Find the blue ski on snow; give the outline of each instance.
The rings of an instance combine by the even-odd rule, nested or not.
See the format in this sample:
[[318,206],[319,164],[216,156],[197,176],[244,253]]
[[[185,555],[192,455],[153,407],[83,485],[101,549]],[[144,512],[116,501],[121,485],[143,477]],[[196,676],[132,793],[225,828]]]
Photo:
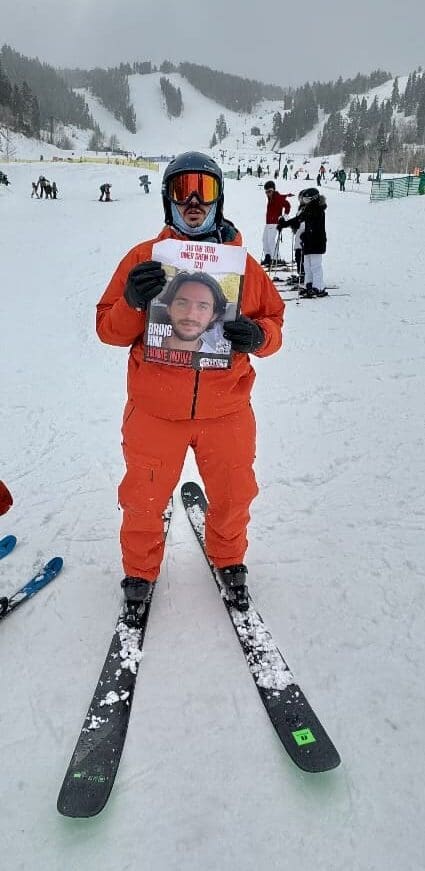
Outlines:
[[26,601],[31,598],[54,579],[62,569],[63,561],[61,557],[55,557],[48,562],[44,566],[34,577],[18,590],[11,597],[0,597],[0,620],[3,619],[15,610]]
[[16,545],[17,541],[16,537],[12,535],[8,535],[0,539],[0,560],[7,556],[13,550]]
[[237,610],[226,598],[219,576],[206,554],[204,533],[206,513],[208,506],[203,490],[195,483],[190,482],[183,485],[181,489],[182,500],[188,517],[226,607],[254,681],[268,715],[284,747],[295,764],[306,772],[323,772],[336,768],[341,762],[338,752],[299,686],[250,597],[249,609],[244,612]]

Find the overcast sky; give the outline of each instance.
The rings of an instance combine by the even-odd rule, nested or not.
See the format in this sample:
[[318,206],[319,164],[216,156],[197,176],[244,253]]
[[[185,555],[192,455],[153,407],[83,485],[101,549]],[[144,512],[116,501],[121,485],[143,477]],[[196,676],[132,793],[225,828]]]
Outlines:
[[121,61],[148,60],[159,63],[164,59],[203,63],[213,68],[276,84],[300,84],[307,80],[326,80],[383,67],[395,74],[404,74],[425,63],[425,1],[421,0],[305,0],[299,3],[282,0],[180,0],[66,0],[1,0],[1,40],[22,53],[58,66],[114,66]]

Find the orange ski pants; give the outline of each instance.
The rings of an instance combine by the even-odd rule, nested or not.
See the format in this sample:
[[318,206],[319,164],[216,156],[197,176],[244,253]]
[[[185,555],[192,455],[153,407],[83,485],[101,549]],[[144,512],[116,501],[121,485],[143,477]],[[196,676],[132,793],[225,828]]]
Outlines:
[[249,507],[258,490],[253,469],[256,429],[254,414],[250,406],[223,417],[199,420],[182,420],[172,421],[147,415],[129,402],[126,409],[122,431],[123,437],[123,451],[127,470],[118,490],[119,502],[124,512],[120,536],[125,574],[154,581],[159,573],[164,551],[163,513],[179,480],[188,447],[192,447],[204,485],[209,506],[206,519],[206,547],[209,558],[218,567],[243,562],[247,546],[246,531],[250,516]]

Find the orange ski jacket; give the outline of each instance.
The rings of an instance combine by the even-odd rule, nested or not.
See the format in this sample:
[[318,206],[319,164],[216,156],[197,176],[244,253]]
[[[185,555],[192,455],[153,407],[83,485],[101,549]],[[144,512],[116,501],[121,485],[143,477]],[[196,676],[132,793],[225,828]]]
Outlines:
[[[144,361],[143,335],[145,327],[145,313],[134,310],[127,303],[123,295],[129,272],[139,263],[152,259],[152,247],[156,242],[169,238],[182,239],[172,228],[165,226],[157,238],[137,244],[126,255],[118,266],[97,306],[96,329],[101,342],[118,346],[131,346],[128,368],[128,400],[124,420],[135,405],[151,416],[171,420],[215,418],[235,412],[249,403],[255,373],[247,354],[233,352],[231,367],[227,369],[210,369],[200,370]],[[258,263],[248,254],[240,311],[260,324],[265,334],[265,342],[255,354],[259,357],[270,356],[281,347],[284,304],[274,285]],[[235,238],[229,244],[242,245],[242,235],[237,231]]]

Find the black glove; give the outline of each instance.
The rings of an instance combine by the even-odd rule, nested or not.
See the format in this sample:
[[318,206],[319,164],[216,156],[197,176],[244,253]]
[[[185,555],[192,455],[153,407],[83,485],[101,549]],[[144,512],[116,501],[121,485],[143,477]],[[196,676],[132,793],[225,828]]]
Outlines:
[[129,272],[124,292],[124,296],[129,306],[135,309],[145,310],[149,302],[160,293],[166,282],[166,276],[165,272],[161,267],[161,263],[157,261],[147,261],[138,265]]
[[276,227],[277,225],[277,229],[280,233],[287,225],[287,223],[284,217],[283,216],[279,218]]
[[223,330],[224,337],[231,342],[232,350],[244,353],[253,353],[259,349],[264,342],[265,336],[263,329],[256,322],[245,316],[241,315],[234,321],[225,322]]

